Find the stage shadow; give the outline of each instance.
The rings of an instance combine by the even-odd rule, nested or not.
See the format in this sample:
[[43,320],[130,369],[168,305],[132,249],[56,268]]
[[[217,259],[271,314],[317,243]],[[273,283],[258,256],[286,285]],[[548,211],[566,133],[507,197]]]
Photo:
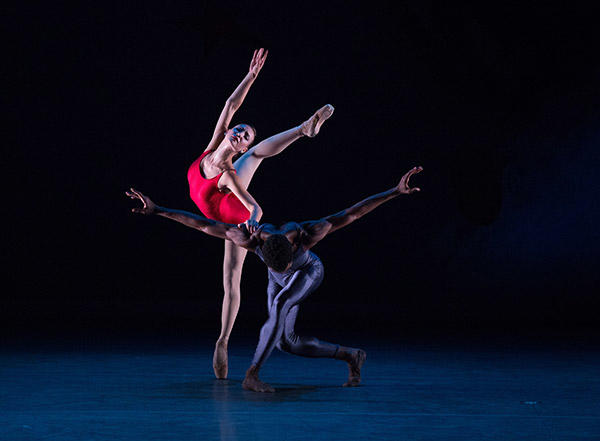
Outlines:
[[341,386],[320,385],[280,384],[271,384],[277,390],[273,393],[260,393],[244,390],[242,387],[242,381],[229,379],[223,380],[212,379],[207,381],[190,382],[180,383],[174,383],[161,390],[159,395],[153,397],[192,399],[202,400],[211,399],[222,402],[224,401],[235,402],[277,402],[296,401],[301,399],[308,394],[327,389],[341,388]]

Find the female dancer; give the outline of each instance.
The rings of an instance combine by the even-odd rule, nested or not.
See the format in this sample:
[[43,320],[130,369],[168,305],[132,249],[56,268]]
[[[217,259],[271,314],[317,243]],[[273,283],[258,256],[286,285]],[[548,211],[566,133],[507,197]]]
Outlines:
[[[250,65],[249,72],[227,100],[219,118],[210,143],[200,157],[193,162],[188,171],[188,179],[191,198],[206,217],[227,223],[238,224],[245,224],[250,233],[254,232],[262,215],[262,209],[246,189],[262,160],[280,153],[293,142],[303,136],[315,137],[325,120],[330,117],[334,109],[332,105],[327,105],[318,110],[313,116],[300,125],[266,139],[249,150],[256,134],[255,128],[247,124],[239,124],[229,129],[232,117],[242,104],[246,95],[265,62],[268,52],[261,48],[255,51]],[[228,366],[227,347],[230,334],[239,309],[240,299],[240,284],[242,267],[247,251],[226,240],[223,268],[223,278],[224,294],[221,318],[221,332],[216,344],[213,360],[213,367],[216,378],[227,378]],[[243,155],[233,163],[233,158],[239,154]]]

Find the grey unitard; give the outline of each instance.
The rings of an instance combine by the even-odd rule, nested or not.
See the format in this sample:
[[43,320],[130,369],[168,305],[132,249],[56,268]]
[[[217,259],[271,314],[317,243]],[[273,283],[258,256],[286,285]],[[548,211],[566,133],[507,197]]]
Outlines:
[[[294,327],[299,308],[299,303],[306,299],[322,282],[324,274],[323,265],[316,255],[300,246],[293,256],[291,269],[279,274],[269,269],[268,274],[269,281],[268,288],[268,307],[269,317],[261,329],[259,342],[253,360],[252,364],[260,367],[269,356],[276,345],[279,350],[306,357],[323,357],[334,358],[340,345],[323,342],[313,337],[303,337],[295,334]],[[254,252],[263,260],[262,250],[258,246]]]

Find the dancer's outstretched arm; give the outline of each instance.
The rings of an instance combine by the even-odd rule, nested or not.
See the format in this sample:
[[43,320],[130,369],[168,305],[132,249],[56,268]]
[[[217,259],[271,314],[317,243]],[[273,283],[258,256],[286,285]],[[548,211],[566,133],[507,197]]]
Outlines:
[[135,189],[131,188],[126,194],[132,199],[139,199],[143,204],[142,208],[133,208],[131,212],[147,215],[158,215],[178,222],[184,225],[198,230],[215,237],[230,240],[238,246],[251,250],[254,250],[258,244],[255,234],[251,235],[247,230],[244,230],[233,224],[229,224],[205,218],[205,217],[181,210],[172,209],[156,205],[151,199]]
[[320,241],[327,235],[339,229],[348,225],[371,211],[385,202],[402,194],[410,194],[420,191],[419,187],[409,188],[409,180],[411,176],[424,170],[419,166],[412,169],[405,174],[401,179],[398,185],[386,191],[371,196],[357,203],[351,207],[334,214],[315,221],[308,221],[300,224],[307,233],[303,239],[304,248],[310,248]]
[[219,145],[223,138],[223,135],[228,129],[233,116],[243,102],[250,88],[265,62],[268,52],[262,48],[255,51],[250,66],[249,71],[242,81],[227,100],[223,109],[220,115],[214,131],[213,136],[206,150],[213,150]]

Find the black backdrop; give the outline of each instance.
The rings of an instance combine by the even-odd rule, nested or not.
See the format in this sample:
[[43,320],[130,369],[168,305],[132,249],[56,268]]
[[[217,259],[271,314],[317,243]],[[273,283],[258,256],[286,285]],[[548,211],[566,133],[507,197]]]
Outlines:
[[[215,336],[219,328],[223,242],[163,219],[134,216],[124,190],[133,185],[163,205],[197,211],[188,196],[186,169],[206,146],[223,103],[247,71],[253,49],[266,46],[271,54],[234,121],[256,125],[259,139],[296,125],[326,102],[337,108],[316,139],[302,139],[281,155],[262,164],[249,189],[264,209],[266,222],[302,221],[337,211],[366,196],[391,187],[410,166],[422,165],[425,171],[413,180],[423,192],[390,202],[347,229],[334,234],[315,248],[327,267],[324,284],[302,308],[301,326],[392,335],[413,330],[547,329],[566,330],[598,328],[598,198],[600,71],[597,13],[571,2],[525,6],[518,2],[472,2],[457,4],[407,1],[352,4],[347,2],[302,3],[222,2],[181,5],[155,2],[134,6],[88,6],[75,9],[35,8],[5,11],[10,48],[5,57],[6,118],[3,261],[5,285],[1,320],[10,335],[63,332],[179,332]],[[249,254],[244,271],[241,309],[234,335],[254,335],[265,316],[266,268]]]

